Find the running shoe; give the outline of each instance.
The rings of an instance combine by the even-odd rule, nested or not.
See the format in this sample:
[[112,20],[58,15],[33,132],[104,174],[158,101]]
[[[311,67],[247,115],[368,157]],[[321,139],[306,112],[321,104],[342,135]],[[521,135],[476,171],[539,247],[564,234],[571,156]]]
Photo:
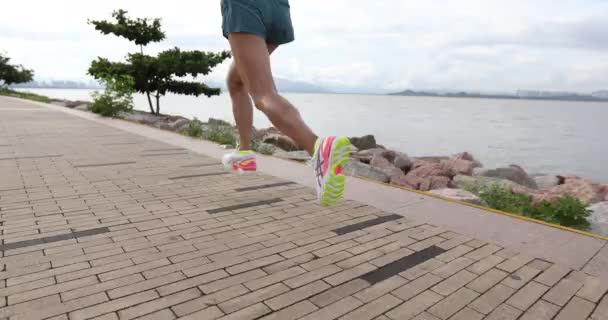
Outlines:
[[225,154],[222,160],[222,163],[226,169],[232,169],[238,171],[239,174],[254,174],[257,169],[256,154],[251,151],[236,151],[231,153]]
[[335,204],[343,195],[345,184],[345,178],[343,170],[349,159],[351,147],[350,141],[345,137],[339,137],[329,136],[331,137],[319,138],[315,144],[315,152],[311,160],[315,172],[317,184],[317,193],[320,204],[325,207]]

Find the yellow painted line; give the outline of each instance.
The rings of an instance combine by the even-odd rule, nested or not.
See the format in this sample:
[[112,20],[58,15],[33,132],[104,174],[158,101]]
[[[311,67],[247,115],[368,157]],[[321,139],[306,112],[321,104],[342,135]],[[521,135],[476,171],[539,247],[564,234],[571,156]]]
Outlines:
[[567,231],[603,240],[608,241],[608,236],[604,236],[581,230],[552,223],[520,215],[478,205],[445,197],[427,192],[396,185],[385,183],[368,178],[357,176],[350,176],[362,180],[407,191],[426,196],[475,208],[489,212],[495,213],[530,222]]

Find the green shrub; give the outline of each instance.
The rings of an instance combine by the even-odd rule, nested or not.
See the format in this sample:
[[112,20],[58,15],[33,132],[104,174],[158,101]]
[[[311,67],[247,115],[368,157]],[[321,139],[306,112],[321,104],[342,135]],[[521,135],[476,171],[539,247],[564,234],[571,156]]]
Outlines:
[[45,96],[35,94],[27,92],[16,91],[14,90],[4,88],[0,88],[0,95],[5,96],[9,96],[24,99],[41,102],[46,103],[50,103],[51,99]]
[[589,223],[586,218],[592,213],[587,209],[587,205],[578,199],[569,195],[559,198],[555,202],[543,201],[539,203],[534,203],[532,197],[528,195],[514,192],[508,187],[497,185],[483,187],[479,192],[479,195],[485,205],[491,208],[517,214],[552,223],[584,230],[589,227]]
[[91,111],[106,117],[116,117],[121,112],[132,112],[133,108],[133,99],[132,97],[134,82],[132,78],[128,76],[117,76],[113,78],[109,77],[101,80],[105,86],[105,90],[102,92],[97,91],[93,93],[94,102],[90,107]]
[[203,131],[202,136],[205,139],[218,143],[222,145],[227,145],[236,146],[236,138],[234,134],[234,130],[231,126],[219,125],[209,125],[208,129]]
[[273,145],[261,142],[254,141],[252,145],[252,148],[255,152],[266,155],[272,155],[274,152],[275,148]]
[[203,131],[203,123],[195,117],[189,124],[188,128],[187,129],[186,134],[192,137],[199,137],[202,135]]

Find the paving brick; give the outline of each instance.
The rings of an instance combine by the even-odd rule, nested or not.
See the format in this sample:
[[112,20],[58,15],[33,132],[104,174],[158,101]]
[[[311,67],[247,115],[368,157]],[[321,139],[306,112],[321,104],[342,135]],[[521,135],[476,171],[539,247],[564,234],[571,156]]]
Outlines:
[[501,270],[497,269],[491,269],[485,273],[474,280],[467,285],[467,288],[471,289],[479,293],[484,293],[492,287],[506,278],[509,274]]
[[369,283],[361,279],[355,279],[340,285],[327,290],[321,293],[310,298],[309,300],[317,306],[320,307],[325,307],[344,298],[352,295],[364,289],[369,287]]
[[469,247],[477,248],[475,249],[482,247],[488,243],[486,242],[481,240],[475,239],[466,243],[466,245],[471,246]]
[[499,247],[495,245],[489,244],[486,245],[481,247],[465,255],[465,257],[477,261],[481,260],[489,256],[502,249],[502,248]]
[[561,308],[557,306],[543,300],[540,300],[537,302],[523,314],[520,320],[551,320],[557,313]]
[[357,242],[353,240],[348,240],[343,242],[323,248],[324,249],[317,250],[313,252],[312,253],[318,257],[325,257],[338,252],[354,247],[358,245],[358,242]]
[[175,315],[168,309],[164,309],[138,318],[138,320],[169,320],[176,319]]
[[403,246],[408,246],[409,249],[416,251],[421,251],[430,247],[438,244],[446,240],[440,237],[432,237],[416,243],[410,244],[401,242],[402,247]]
[[[186,270],[195,269],[197,271],[203,271],[204,267],[205,268],[209,269],[204,271],[209,272],[216,270],[221,269],[224,264],[228,264],[235,263],[235,261],[230,261],[226,263],[218,263],[212,264],[210,260],[204,257],[183,261],[178,263],[174,263],[169,265],[154,269],[142,272],[146,279],[150,279],[159,277],[176,272],[181,271],[187,272]],[[238,262],[243,261],[242,258],[238,258]],[[206,273],[204,272],[196,272],[197,274]],[[193,276],[195,272],[192,272]]]
[[436,259],[446,262],[449,262],[454,260],[470,252],[470,251],[474,249],[465,245],[460,245],[456,247],[455,247],[444,253],[437,256]]
[[335,319],[357,308],[363,304],[362,302],[352,297],[348,297],[329,305],[314,312],[306,316],[301,318],[301,320],[328,320]]
[[5,297],[24,292],[37,289],[48,286],[54,285],[55,281],[54,277],[45,278],[37,280],[30,282],[22,283],[18,285],[10,286],[7,288],[0,289],[0,297]]
[[345,251],[341,251],[336,253],[326,256],[322,258],[311,261],[301,265],[301,267],[310,271],[321,268],[328,265],[347,259],[353,256],[353,255]]
[[397,320],[406,320],[411,319],[422,313],[424,311],[438,302],[444,297],[431,291],[426,291],[407,301],[386,314],[389,318]]
[[296,303],[300,301],[308,298],[330,288],[331,287],[322,281],[317,281],[315,282],[288,292],[281,295],[265,301],[266,305],[267,305],[274,310],[278,310]]
[[454,260],[432,271],[432,273],[439,276],[443,278],[447,278],[474,263],[474,260],[463,257]]
[[[450,238],[450,239],[439,244],[437,246],[445,250],[450,250],[472,240],[470,237],[461,235],[457,235],[457,236]],[[445,238],[443,234],[439,236],[441,236]]]
[[522,254],[513,257],[497,265],[496,267],[505,271],[509,272],[513,272],[524,266],[533,260],[533,258]]
[[283,281],[286,285],[292,288],[296,288],[321,279],[342,271],[342,269],[334,265],[330,265],[325,267],[299,275],[290,279]]
[[289,269],[288,269],[263,277],[253,280],[244,283],[245,286],[252,290],[256,290],[297,276],[307,272],[300,267],[294,267]]
[[461,270],[461,271],[447,279],[436,285],[431,289],[435,292],[445,296],[449,295],[464,286],[471,281],[476,278],[476,275],[465,270]]
[[242,309],[259,302],[269,299],[286,292],[290,290],[288,287],[283,284],[279,283],[258,290],[238,297],[232,299],[221,303],[218,305],[224,313],[229,314]]
[[580,297],[588,300],[597,304],[600,300],[608,290],[608,283],[604,283],[598,278],[593,277],[589,276],[582,272],[574,271],[568,277],[568,278],[583,284],[583,287],[575,294]]
[[[395,276],[380,282],[357,293],[353,296],[365,303],[367,303],[377,299],[385,295],[390,292],[399,288],[407,284],[410,281],[399,276]],[[357,281],[356,279],[352,281]]]
[[522,311],[519,310],[510,306],[503,304],[497,308],[489,315],[483,320],[515,320],[521,315]]
[[136,283],[145,280],[140,274],[135,274],[129,276],[105,282],[79,287],[76,288],[76,289],[61,293],[61,297],[63,301],[68,301],[96,293],[102,292],[116,288]]
[[245,257],[252,260],[264,257],[285,251],[291,250],[292,249],[296,247],[296,245],[292,243],[287,243],[283,244],[268,248],[260,250],[247,254],[243,255]]
[[291,258],[302,255],[303,254],[312,252],[326,247],[330,246],[330,244],[324,241],[320,241],[307,245],[298,247],[294,249],[282,252],[281,255],[282,256],[286,258]]
[[[224,260],[206,264],[196,267],[188,268],[183,270],[183,272],[186,276],[191,277],[202,274],[217,270],[236,265],[240,264],[248,260],[242,257],[231,257]],[[248,267],[252,265],[247,265]]]
[[206,308],[190,314],[186,316],[178,318],[181,320],[214,320],[222,317],[224,314],[219,308],[215,306],[211,306],[211,307]]
[[106,302],[109,300],[105,293],[98,293],[67,302],[59,303],[59,298],[57,295],[57,300],[42,306],[32,307],[28,308],[29,312],[19,316],[19,319],[24,320],[42,319],[71,312],[72,311],[82,309],[91,306]]
[[50,277],[64,275],[76,271],[89,268],[90,266],[87,262],[83,262],[70,265],[63,267],[31,273],[24,275],[13,277],[7,278],[7,286],[15,286],[20,284]]
[[382,267],[388,264],[410,255],[414,253],[415,252],[407,248],[403,248],[398,250],[397,250],[388,254],[384,255],[370,261],[370,263],[378,267]]
[[603,320],[608,319],[608,295],[605,295],[604,297],[598,305],[595,310],[591,316],[591,320]]
[[365,242],[357,246],[347,249],[346,251],[356,255],[381,247],[388,244],[392,243],[393,242],[389,240],[384,238],[381,238],[366,242]]
[[500,263],[504,261],[504,258],[495,255],[491,255],[481,260],[476,262],[467,268],[467,270],[474,273],[479,275],[484,273],[491,269]]
[[244,273],[229,277],[209,283],[200,286],[200,288],[205,294],[209,294],[232,286],[236,284],[240,284],[256,279],[266,276],[267,274],[261,270],[258,269],[250,271]]
[[371,302],[366,304],[359,308],[345,315],[345,316],[339,319],[343,320],[369,320],[381,315],[386,312],[401,304],[403,301],[400,300],[389,294],[381,297]]
[[[423,312],[412,319],[415,320],[442,320],[426,312]],[[375,319],[376,320],[386,320],[389,318],[384,319],[380,319],[380,317]]]
[[315,311],[320,309],[310,302],[305,300],[291,306],[281,310],[273,313],[260,319],[261,320],[288,320],[300,318]]
[[370,261],[383,255],[384,253],[380,251],[376,250],[372,250],[352,257],[337,263],[335,264],[338,266],[344,269],[349,269],[366,262]]
[[64,282],[73,280],[110,271],[128,267],[133,265],[133,262],[129,260],[124,260],[118,262],[105,265],[97,267],[83,269],[64,274],[59,275],[55,276],[58,282]]
[[543,299],[559,306],[564,306],[575,294],[582,286],[582,284],[578,282],[568,279],[562,279],[559,283],[546,293]]
[[263,268],[264,271],[271,274],[285,270],[295,266],[297,266],[308,262],[314,260],[315,256],[309,253],[282,261]]
[[406,301],[423,292],[440,282],[443,279],[433,274],[427,274],[415,280],[410,282],[396,290],[391,293],[405,302]]
[[450,320],[479,320],[483,319],[484,315],[470,308],[466,307],[462,309],[452,317],[451,316]]
[[152,290],[124,297],[107,302],[95,305],[71,312],[69,315],[70,319],[79,320],[89,319],[104,314],[126,308],[158,298],[158,294]]
[[332,286],[336,286],[353,279],[358,277],[377,269],[374,265],[368,263],[364,263],[355,267],[340,272],[328,277],[324,278],[324,281],[332,285]]
[[414,267],[400,273],[401,276],[409,280],[414,280],[430,272],[435,270],[440,267],[444,266],[446,263],[437,259],[432,258]]
[[[123,319],[127,320],[137,318],[147,314],[149,314],[162,309],[168,308],[175,305],[201,296],[202,294],[197,288],[190,289],[147,302],[119,311],[118,313],[121,320]],[[169,311],[172,315],[173,313]]]
[[218,319],[227,320],[245,320],[252,319],[250,320],[256,319],[267,314],[271,313],[271,309],[262,303],[259,303],[248,307],[229,315],[223,317]]
[[101,281],[106,281],[119,278],[124,276],[138,273],[153,269],[170,264],[171,263],[167,258],[161,259],[144,263],[133,266],[120,269],[104,273],[99,274],[98,277]]
[[551,267],[553,264],[547,261],[540,259],[535,259],[529,263],[528,264],[529,267],[534,268],[539,270],[544,271]]
[[111,299],[115,299],[151,289],[155,288],[184,279],[184,275],[181,273],[174,273],[166,276],[143,281],[132,284],[107,291],[108,295]]
[[180,291],[192,288],[212,282],[221,279],[225,278],[229,276],[225,271],[221,270],[216,271],[212,272],[191,278],[189,278],[179,281],[173,282],[163,286],[157,288],[157,292],[162,296],[166,296]]
[[465,288],[462,288],[457,291],[451,295],[441,301],[429,309],[428,308],[428,312],[442,319],[447,319],[453,315],[468,304],[479,296],[479,294],[469,289]]
[[501,283],[515,289],[519,289],[522,287],[537,275],[540,271],[536,269],[528,267],[529,266],[524,266],[509,276],[504,279]]
[[506,303],[523,311],[527,310],[550,289],[548,287],[539,283],[532,281],[525,286],[509,299]]
[[20,303],[26,301],[33,300],[42,297],[67,291],[84,286],[90,285],[98,282],[95,277],[90,277],[76,280],[59,284],[45,287],[21,293],[14,294],[8,297],[8,304],[10,305]]
[[515,293],[515,290],[509,287],[499,284],[489,290],[470,304],[468,305],[473,309],[484,314],[488,314],[505,301],[512,295]]
[[[227,300],[247,294],[250,291],[242,285],[239,284],[195,299],[171,307],[174,313],[180,317],[187,315],[194,314],[201,310],[209,309],[209,307],[217,305]],[[223,315],[223,311],[219,313]]]

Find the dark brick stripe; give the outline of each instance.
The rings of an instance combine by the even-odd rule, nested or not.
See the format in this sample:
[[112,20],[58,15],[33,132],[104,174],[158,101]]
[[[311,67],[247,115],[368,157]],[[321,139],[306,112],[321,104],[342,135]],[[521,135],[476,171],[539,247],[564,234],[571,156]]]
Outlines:
[[394,214],[392,215],[384,216],[366,221],[343,227],[333,230],[337,235],[342,235],[359,230],[380,224],[391,221],[398,220],[404,217],[400,215]]
[[114,163],[109,163],[93,164],[79,165],[75,165],[74,168],[80,168],[93,167],[112,166],[119,165],[134,164],[137,162],[118,162]]
[[85,237],[109,232],[110,231],[108,227],[102,227],[100,228],[92,229],[74,232],[60,235],[52,236],[36,239],[28,240],[5,244],[0,247],[0,251],[4,251],[37,245],[42,244],[55,242],[60,241]]
[[38,156],[20,157],[1,158],[0,159],[1,160],[12,160],[29,159],[33,159],[48,158],[61,157],[64,155],[45,155],[43,156]]
[[366,281],[371,285],[381,282],[424,262],[447,251],[436,246],[432,246],[428,248],[405,257],[366,274],[361,277],[360,278]]
[[292,185],[296,183],[294,182],[284,182],[280,183],[268,184],[263,185],[248,187],[239,188],[235,189],[235,191],[240,192],[256,190],[271,188],[283,186]]
[[175,180],[192,178],[203,177],[213,176],[224,175],[228,174],[230,172],[223,171],[221,172],[215,172],[202,174],[190,175],[185,176],[169,177],[169,180]]
[[275,199],[264,200],[255,202],[247,203],[231,206],[213,209],[207,210],[208,213],[212,214],[230,211],[241,209],[258,206],[271,204],[283,201],[283,200],[279,198],[275,198]]

